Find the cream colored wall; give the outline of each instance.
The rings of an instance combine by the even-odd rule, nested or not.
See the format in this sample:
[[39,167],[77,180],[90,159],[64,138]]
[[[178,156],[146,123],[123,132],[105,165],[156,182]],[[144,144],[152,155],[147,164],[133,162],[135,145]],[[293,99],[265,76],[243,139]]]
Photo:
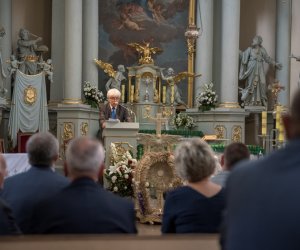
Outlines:
[[[253,37],[256,35],[261,35],[263,39],[263,45],[270,56],[275,59],[275,52],[276,46],[275,42],[276,26],[276,0],[241,0],[241,13],[240,17],[241,21],[240,26],[240,49],[244,50],[251,45]],[[268,84],[274,82],[275,74],[274,67],[267,64],[265,64],[265,72],[267,72],[266,80]]]
[[[40,43],[48,46],[50,52],[51,46],[51,18],[52,0],[12,0],[12,34],[13,50],[15,51],[16,47],[16,43],[18,38],[18,33],[21,28],[26,28],[32,33],[43,38],[43,41]],[[44,57],[50,57],[50,53],[48,53]]]
[[[300,13],[300,1],[298,0],[293,0],[292,5],[292,27],[291,34],[292,32],[291,47],[291,51],[294,55],[299,56],[300,56]],[[298,84],[300,71],[300,62],[296,62],[296,60],[292,58],[291,63],[291,73],[290,78],[291,84],[291,88],[290,90],[292,96],[293,94],[297,88],[299,88]]]
[[[276,0],[241,0],[241,8],[240,41],[240,49],[243,50],[247,48],[251,43],[253,36],[257,34],[263,36],[263,45],[271,57],[275,59],[275,55],[276,43],[275,39],[276,33]],[[300,57],[300,17],[299,13],[300,7],[300,0],[292,0],[292,16],[291,21],[292,25],[291,34],[291,52]],[[290,81],[290,96],[292,96],[296,88],[298,88],[298,84],[300,69],[300,63],[293,59],[291,60]],[[269,67],[266,63],[265,68],[267,75],[267,83],[273,83],[275,76],[274,67]]]

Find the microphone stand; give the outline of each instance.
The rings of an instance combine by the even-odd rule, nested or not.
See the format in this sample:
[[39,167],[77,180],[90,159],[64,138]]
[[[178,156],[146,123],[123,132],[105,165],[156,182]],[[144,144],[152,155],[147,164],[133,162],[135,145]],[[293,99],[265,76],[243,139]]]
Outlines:
[[121,104],[119,104],[120,106],[126,109],[129,113],[129,114],[134,116],[134,122],[136,122],[136,116],[135,112],[131,109],[130,109],[125,106]]

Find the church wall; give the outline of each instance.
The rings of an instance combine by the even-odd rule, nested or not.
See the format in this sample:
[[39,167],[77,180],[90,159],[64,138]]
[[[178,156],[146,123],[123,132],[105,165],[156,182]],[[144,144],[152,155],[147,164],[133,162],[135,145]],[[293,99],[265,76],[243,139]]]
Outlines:
[[20,28],[26,28],[32,33],[43,38],[43,41],[40,43],[47,45],[50,51],[44,57],[50,57],[51,53],[50,48],[51,50],[51,16],[52,0],[25,0],[27,1],[21,0],[12,0],[12,34],[13,50],[15,51],[16,47],[16,43],[18,38],[18,33]]
[[[291,51],[294,55],[299,56],[300,56],[300,17],[299,13],[300,7],[300,2],[299,0],[295,0],[293,1],[292,2],[292,25],[291,32],[292,36],[291,43]],[[290,79],[291,83],[291,86],[290,91],[292,96],[296,89],[300,87],[300,83],[297,82],[300,81],[300,75],[299,77],[300,71],[300,62],[298,62],[294,59],[292,59],[291,62],[291,75]]]
[[[253,37],[256,35],[261,35],[263,39],[263,45],[268,53],[270,57],[275,59],[276,43],[276,0],[254,0],[250,1],[246,0],[241,0],[240,29],[240,49],[244,51],[248,47],[251,45]],[[265,64],[266,80],[268,84],[274,82],[275,75],[275,71],[272,65]]]

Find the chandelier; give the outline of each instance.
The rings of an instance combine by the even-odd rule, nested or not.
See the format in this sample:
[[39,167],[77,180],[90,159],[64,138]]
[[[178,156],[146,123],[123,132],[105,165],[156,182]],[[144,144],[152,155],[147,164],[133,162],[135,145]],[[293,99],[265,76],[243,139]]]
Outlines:
[[185,33],[185,36],[187,40],[188,53],[190,57],[195,51],[195,46],[196,40],[199,36],[199,28],[194,24],[189,24],[189,25]]

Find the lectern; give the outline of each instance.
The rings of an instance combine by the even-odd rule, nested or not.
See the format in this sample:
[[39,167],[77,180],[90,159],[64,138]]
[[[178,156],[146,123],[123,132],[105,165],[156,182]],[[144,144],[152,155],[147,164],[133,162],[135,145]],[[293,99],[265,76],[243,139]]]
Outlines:
[[139,130],[139,123],[131,122],[121,122],[107,121],[105,122],[106,126],[103,132],[104,145],[106,152],[106,156],[105,163],[106,167],[110,166],[110,147],[111,143],[120,142],[124,143],[128,143],[132,146],[134,150],[133,155],[134,153],[133,157],[136,158],[137,138],[137,134]]

